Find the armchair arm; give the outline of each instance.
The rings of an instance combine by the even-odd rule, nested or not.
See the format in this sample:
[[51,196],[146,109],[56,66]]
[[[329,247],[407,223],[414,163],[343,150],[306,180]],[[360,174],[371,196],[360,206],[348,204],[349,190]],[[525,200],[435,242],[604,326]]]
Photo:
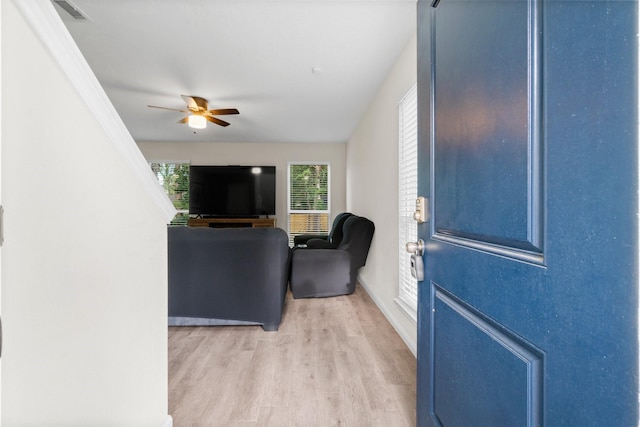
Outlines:
[[321,297],[349,294],[355,290],[355,276],[351,271],[351,258],[348,252],[335,249],[324,249],[306,250],[302,249],[293,251],[291,267],[290,285],[294,298]]
[[308,240],[306,244],[308,249],[334,249],[331,242],[328,240],[316,238],[313,238]]
[[304,234],[302,235],[294,236],[294,245],[299,246],[297,245],[302,245],[307,244],[309,240],[314,239],[319,239],[328,241],[329,240],[329,236],[325,234]]

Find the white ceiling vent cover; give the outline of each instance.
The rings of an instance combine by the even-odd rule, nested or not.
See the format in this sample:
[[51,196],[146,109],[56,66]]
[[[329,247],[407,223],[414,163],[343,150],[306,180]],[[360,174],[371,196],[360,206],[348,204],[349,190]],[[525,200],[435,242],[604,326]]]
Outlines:
[[81,12],[79,8],[66,0],[55,0],[52,1],[65,11],[72,17],[76,20],[88,20],[87,16],[82,12]]

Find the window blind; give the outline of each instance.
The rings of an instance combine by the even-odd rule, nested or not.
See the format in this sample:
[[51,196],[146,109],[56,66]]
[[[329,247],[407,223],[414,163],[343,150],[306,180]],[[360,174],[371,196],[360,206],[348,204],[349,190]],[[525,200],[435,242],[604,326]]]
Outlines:
[[417,310],[417,280],[411,276],[410,261],[410,254],[406,252],[405,246],[406,242],[417,242],[417,224],[413,217],[415,209],[415,203],[417,196],[417,88],[415,84],[400,102],[398,107],[399,113],[399,249],[399,299],[408,305],[412,310]]
[[288,169],[288,225],[290,244],[292,244],[295,236],[303,234],[327,234],[329,230],[329,165],[325,163],[290,163]]

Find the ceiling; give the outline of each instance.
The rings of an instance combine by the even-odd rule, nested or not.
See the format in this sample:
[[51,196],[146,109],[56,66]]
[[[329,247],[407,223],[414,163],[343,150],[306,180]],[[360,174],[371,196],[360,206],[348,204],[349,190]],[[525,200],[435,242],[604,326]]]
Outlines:
[[[87,20],[75,20],[59,6],[55,7],[135,140],[142,141],[274,142],[301,143],[347,142],[387,74],[416,30],[416,0],[69,0],[70,4],[86,16]],[[176,122],[186,116],[179,112],[148,108],[148,104],[184,110],[181,94],[199,96],[209,100],[209,108],[237,108],[241,115],[220,117],[231,125],[222,127],[209,123],[206,129],[197,131]]]

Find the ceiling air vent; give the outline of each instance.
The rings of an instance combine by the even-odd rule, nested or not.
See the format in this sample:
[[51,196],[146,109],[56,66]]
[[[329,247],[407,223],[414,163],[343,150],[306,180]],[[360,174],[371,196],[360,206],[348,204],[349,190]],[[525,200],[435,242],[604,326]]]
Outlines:
[[65,0],[54,0],[53,2],[63,9],[65,11],[72,17],[76,20],[87,20],[87,18],[76,6]]

